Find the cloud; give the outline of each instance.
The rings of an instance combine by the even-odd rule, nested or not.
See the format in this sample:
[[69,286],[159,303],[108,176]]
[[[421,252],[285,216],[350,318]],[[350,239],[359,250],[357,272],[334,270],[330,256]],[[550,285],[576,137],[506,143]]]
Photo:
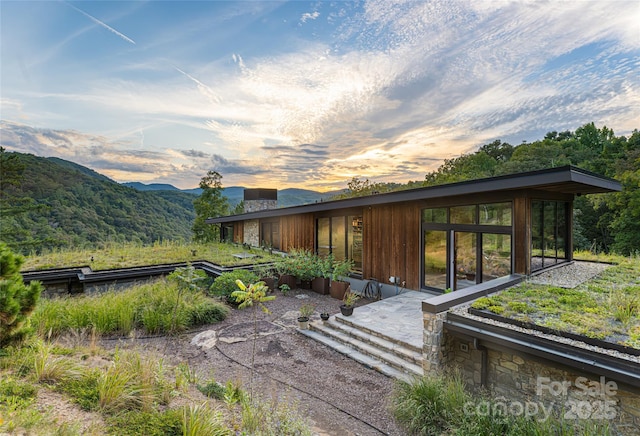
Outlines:
[[[2,96],[2,110],[16,120],[38,116],[59,122],[63,112],[69,126],[92,125],[77,131],[101,132],[95,135],[72,134],[67,126],[54,133],[29,132],[36,139],[21,143],[38,150],[73,156],[82,144],[115,152],[106,160],[122,170],[117,152],[124,149],[144,150],[153,146],[159,154],[127,156],[131,178],[134,165],[141,165],[144,177],[183,177],[193,183],[214,167],[235,185],[342,187],[353,175],[377,181],[418,180],[446,158],[457,157],[499,137],[514,144],[537,139],[550,130],[572,130],[591,120],[625,133],[637,127],[640,104],[640,39],[636,38],[640,7],[635,2],[427,2],[380,0],[315,5],[315,10],[305,12],[293,7],[289,19],[295,32],[275,24],[284,22],[278,14],[289,7],[260,2],[202,4],[221,8],[217,14],[202,14],[188,23],[171,22],[148,29],[150,42],[136,45],[132,59],[117,52],[103,74],[97,71],[72,81],[76,87],[41,88]],[[42,102],[56,102],[57,113]],[[73,38],[84,36],[73,29]]]
[[315,11],[311,13],[303,13],[300,19],[300,23],[305,23],[309,20],[313,20],[317,19],[320,15],[321,14],[317,11]]

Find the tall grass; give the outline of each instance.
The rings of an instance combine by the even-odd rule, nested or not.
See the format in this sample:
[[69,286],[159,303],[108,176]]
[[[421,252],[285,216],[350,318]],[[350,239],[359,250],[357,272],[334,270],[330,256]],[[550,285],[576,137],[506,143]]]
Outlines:
[[200,405],[192,405],[184,406],[183,410],[182,431],[183,436],[230,436],[234,434],[231,430],[226,427],[222,413],[210,408],[206,402]]
[[291,402],[286,398],[262,398],[255,396],[252,398],[245,397],[241,403],[242,407],[242,429],[246,434],[257,435],[290,436],[311,436],[313,433],[309,421],[300,413],[297,403]]
[[498,435],[507,436],[527,436],[568,435],[599,436],[611,434],[609,423],[605,421],[591,420],[570,421],[552,416],[545,419],[540,416],[527,416],[507,413],[506,408],[498,407],[501,402],[486,395],[474,395],[466,391],[459,375],[453,374],[446,376],[425,376],[411,383],[402,381],[396,384],[396,389],[392,398],[392,410],[397,423],[410,435],[439,435],[446,434],[488,436]]
[[41,337],[56,337],[62,334],[85,329],[89,330],[93,329],[97,335],[128,335],[138,328],[148,334],[158,334],[184,330],[190,327],[224,320],[228,312],[225,306],[209,298],[201,292],[183,292],[178,301],[178,283],[161,279],[151,283],[141,284],[122,291],[110,291],[101,294],[40,300],[31,320],[37,331]]

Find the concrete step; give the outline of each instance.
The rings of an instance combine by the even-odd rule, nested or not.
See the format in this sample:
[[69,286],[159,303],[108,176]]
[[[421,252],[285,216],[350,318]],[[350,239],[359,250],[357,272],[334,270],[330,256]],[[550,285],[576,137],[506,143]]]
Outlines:
[[413,380],[414,376],[399,370],[377,359],[362,353],[349,346],[342,343],[318,331],[308,329],[306,330],[299,329],[298,332],[321,343],[354,360],[366,367],[377,371],[389,377],[410,382]]
[[340,314],[337,314],[331,318],[331,319],[339,323],[349,326],[367,334],[372,337],[376,337],[400,345],[405,349],[410,350],[420,356],[422,355],[422,348],[411,344],[406,342],[402,342],[389,336],[388,336],[381,332],[370,329],[363,325],[354,322],[354,317],[346,317]]
[[310,322],[310,330],[301,330],[300,332],[321,342],[354,359],[391,377],[406,379],[415,376],[422,376],[421,355],[397,342],[374,336],[355,327],[336,321],[334,316],[328,322]]
[[327,330],[335,330],[347,335],[356,340],[372,346],[387,353],[392,354],[409,363],[421,367],[422,365],[422,350],[416,350],[408,344],[381,334],[375,333],[368,329],[353,323],[345,322],[343,317],[338,315],[323,323],[319,322],[314,324],[313,328],[320,331]]

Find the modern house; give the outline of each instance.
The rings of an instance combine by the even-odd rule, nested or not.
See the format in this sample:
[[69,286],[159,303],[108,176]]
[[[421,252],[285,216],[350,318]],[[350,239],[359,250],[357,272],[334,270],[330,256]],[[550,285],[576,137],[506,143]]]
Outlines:
[[[322,202],[294,207],[256,210],[237,215],[207,219],[208,223],[221,226],[221,234],[225,239],[254,246],[267,246],[287,252],[293,248],[308,249],[322,255],[332,253],[337,259],[348,258],[354,261],[353,276],[365,279],[374,278],[384,283],[391,281],[408,289],[433,292],[455,291],[510,275],[527,275],[572,260],[572,214],[574,196],[620,191],[621,183],[572,166],[564,166],[550,169],[333,201]],[[274,194],[271,190],[252,190],[251,199],[262,191],[266,194],[267,204],[274,204]]]

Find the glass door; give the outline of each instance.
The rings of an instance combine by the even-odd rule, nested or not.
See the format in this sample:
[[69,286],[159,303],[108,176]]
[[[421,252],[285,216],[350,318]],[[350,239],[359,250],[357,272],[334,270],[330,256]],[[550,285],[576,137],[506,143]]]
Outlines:
[[434,230],[426,230],[424,233],[424,284],[425,286],[443,290],[449,287],[447,280],[447,263],[448,258],[447,253],[447,239],[448,231]]
[[455,270],[454,279],[453,290],[459,290],[474,285],[478,283],[477,266],[477,244],[478,234],[474,232],[454,232],[454,272]]

